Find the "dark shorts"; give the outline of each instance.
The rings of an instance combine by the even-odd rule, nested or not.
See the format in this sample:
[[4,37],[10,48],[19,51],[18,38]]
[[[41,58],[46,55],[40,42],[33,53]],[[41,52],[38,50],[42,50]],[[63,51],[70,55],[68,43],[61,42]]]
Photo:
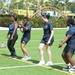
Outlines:
[[21,42],[21,43],[26,44],[29,42],[30,38],[28,37],[22,37]]
[[[45,37],[47,38],[42,38],[41,42],[39,43],[44,43],[46,45],[50,37]],[[52,45],[54,41],[54,37],[53,37],[50,42],[49,45],[50,47]]]
[[74,54],[75,50],[75,49],[71,48],[70,46],[66,45],[63,51],[63,52],[67,53]]

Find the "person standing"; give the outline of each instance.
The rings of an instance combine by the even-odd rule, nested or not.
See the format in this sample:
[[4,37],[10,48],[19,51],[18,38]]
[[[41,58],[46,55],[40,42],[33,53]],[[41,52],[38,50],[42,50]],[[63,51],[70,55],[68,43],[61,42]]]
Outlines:
[[[73,19],[71,18],[70,17],[67,21],[68,26],[69,24],[69,29],[66,33],[66,36],[64,40],[59,44],[59,48],[61,48],[65,42],[66,44],[66,45],[62,53],[62,57],[64,61],[66,64],[66,68],[64,68],[62,69],[70,72],[75,72],[75,62],[72,57],[73,57],[75,50],[75,24]],[[71,67],[72,67],[72,68],[71,69]]]
[[[49,66],[53,65],[52,61],[52,57],[50,49],[50,46],[53,44],[54,40],[54,32],[52,23],[49,21],[50,15],[48,15],[44,14],[43,16],[42,14],[42,19],[44,23],[44,28],[43,26],[44,34],[39,46],[40,57],[41,59],[39,63],[37,64],[40,65],[44,65]],[[48,56],[48,61],[45,65],[44,55],[43,48],[46,47],[46,49]]]
[[26,45],[29,41],[31,37],[31,24],[29,22],[29,18],[28,17],[24,17],[23,19],[24,23],[24,26],[22,23],[19,25],[20,29],[23,34],[23,35],[21,39],[21,48],[24,55],[25,56],[21,59],[24,60],[30,60],[31,58],[28,53],[25,47]]
[[[16,23],[17,19],[17,14],[15,12],[11,17],[12,24],[9,26],[9,30],[7,34],[6,38],[8,38],[8,42],[7,43],[8,48],[11,54],[10,57],[12,58],[16,58],[16,52],[14,46],[18,38],[17,30],[18,26],[17,21]],[[9,39],[8,37],[10,35]]]

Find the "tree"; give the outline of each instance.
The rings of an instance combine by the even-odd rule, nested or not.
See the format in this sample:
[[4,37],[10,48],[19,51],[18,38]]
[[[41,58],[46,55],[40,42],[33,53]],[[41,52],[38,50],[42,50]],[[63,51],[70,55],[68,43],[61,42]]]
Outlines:
[[0,9],[3,9],[4,7],[4,2],[7,0],[0,0]]
[[75,3],[73,3],[69,2],[67,6],[67,9],[73,12],[75,9]]

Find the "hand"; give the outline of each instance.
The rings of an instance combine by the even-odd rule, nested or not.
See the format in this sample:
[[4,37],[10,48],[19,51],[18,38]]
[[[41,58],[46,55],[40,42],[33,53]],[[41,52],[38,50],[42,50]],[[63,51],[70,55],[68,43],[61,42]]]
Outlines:
[[45,44],[49,45],[50,43],[50,41],[49,41]]
[[19,25],[19,28],[21,28],[21,25]]
[[21,22],[20,21],[20,26],[23,27],[23,23]]
[[22,26],[20,27],[24,27],[23,24],[19,24]]
[[58,47],[61,48],[63,45],[61,42]]
[[13,37],[11,37],[10,40],[13,40]]
[[6,36],[6,39],[8,39],[8,36]]

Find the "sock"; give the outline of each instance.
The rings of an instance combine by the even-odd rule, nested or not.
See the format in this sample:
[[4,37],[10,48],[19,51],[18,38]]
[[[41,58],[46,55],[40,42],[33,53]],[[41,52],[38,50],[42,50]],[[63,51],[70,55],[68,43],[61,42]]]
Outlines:
[[75,66],[72,67],[75,69]]
[[69,63],[65,65],[70,66],[72,65]]
[[13,55],[16,55],[16,52],[13,52]]

